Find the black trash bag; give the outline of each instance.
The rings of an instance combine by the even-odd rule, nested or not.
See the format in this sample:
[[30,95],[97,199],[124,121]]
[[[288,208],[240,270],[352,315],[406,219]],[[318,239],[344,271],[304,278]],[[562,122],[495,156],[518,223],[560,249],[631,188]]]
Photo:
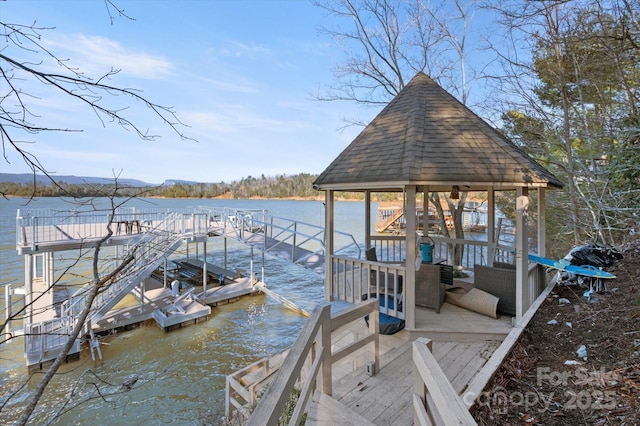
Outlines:
[[623,255],[615,248],[596,244],[588,244],[575,247],[563,258],[571,263],[570,264],[578,266],[589,265],[600,268],[608,267],[614,264],[615,261],[623,259]]

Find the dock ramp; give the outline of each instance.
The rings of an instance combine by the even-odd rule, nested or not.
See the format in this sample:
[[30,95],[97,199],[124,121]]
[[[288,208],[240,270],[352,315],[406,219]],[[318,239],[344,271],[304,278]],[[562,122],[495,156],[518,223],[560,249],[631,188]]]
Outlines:
[[[221,236],[234,239],[270,255],[281,258],[315,272],[324,277],[325,260],[324,245],[324,227],[280,217],[268,215],[265,210],[246,210],[222,208],[201,208],[207,211],[209,218],[209,234],[215,236]],[[360,258],[361,250],[352,234],[336,231],[336,253],[349,254]]]

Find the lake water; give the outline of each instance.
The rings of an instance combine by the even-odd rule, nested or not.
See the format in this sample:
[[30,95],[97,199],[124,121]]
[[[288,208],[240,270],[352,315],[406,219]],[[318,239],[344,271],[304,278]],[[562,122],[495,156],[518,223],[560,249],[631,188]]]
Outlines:
[[[149,424],[219,424],[224,414],[225,376],[257,360],[289,348],[298,334],[306,318],[286,309],[273,299],[261,295],[242,298],[239,302],[214,308],[208,321],[167,333],[163,332],[152,320],[139,328],[107,337],[101,346],[103,361],[93,361],[85,346],[78,362],[66,364],[50,384],[32,419],[32,424],[46,424],[54,415],[60,414],[54,424],[94,425]],[[269,214],[322,226],[324,222],[324,205],[319,201],[243,200],[214,200],[134,199],[126,206],[176,208],[203,206],[269,210]],[[32,201],[27,205],[23,199],[0,199],[0,285],[22,285],[24,277],[24,260],[16,253],[16,209],[43,208],[68,209],[74,207],[61,199],[45,198]],[[324,300],[323,280],[319,275],[283,260],[265,256],[265,282],[271,289],[293,301],[308,311]],[[23,339],[0,344],[0,406],[6,402],[7,395],[28,379],[23,353]],[[364,204],[360,202],[337,202],[336,207],[336,230],[350,232],[362,247],[364,239],[363,220]],[[228,241],[228,269],[250,271],[250,250],[240,243]],[[10,400],[0,411],[0,423],[5,424],[17,419],[26,400],[24,389]],[[210,238],[207,246],[208,262],[222,266],[222,239]],[[0,295],[0,321],[5,319],[4,287]],[[121,383],[133,378],[138,379],[134,387],[127,391]],[[35,374],[26,387],[33,390],[41,374]],[[254,259],[259,268],[260,256],[257,252]],[[372,223],[375,223],[375,206],[372,210]]]

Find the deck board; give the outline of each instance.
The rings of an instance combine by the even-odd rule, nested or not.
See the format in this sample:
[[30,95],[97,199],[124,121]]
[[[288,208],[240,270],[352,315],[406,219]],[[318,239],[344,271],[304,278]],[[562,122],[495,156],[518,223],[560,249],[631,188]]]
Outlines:
[[[407,340],[400,347],[386,348],[390,350],[381,356],[382,367],[377,375],[370,377],[362,369],[335,382],[333,397],[350,410],[377,425],[398,424],[413,424],[412,398],[413,394],[413,359],[412,342]],[[457,392],[461,393],[484,365],[491,354],[499,345],[501,341],[479,342],[444,342],[434,341],[433,346],[434,356]],[[383,341],[389,336],[381,336]]]
[[456,306],[445,302],[438,314],[432,309],[416,307],[416,329],[411,332],[412,340],[423,336],[435,341],[472,341],[503,340],[512,329],[512,317],[508,315],[501,315],[496,319]]

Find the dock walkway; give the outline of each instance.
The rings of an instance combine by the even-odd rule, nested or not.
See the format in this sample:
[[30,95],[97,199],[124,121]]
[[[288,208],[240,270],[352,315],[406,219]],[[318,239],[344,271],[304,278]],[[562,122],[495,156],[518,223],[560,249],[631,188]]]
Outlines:
[[320,243],[316,251],[302,247],[300,243],[296,242],[292,244],[286,239],[278,239],[268,236],[263,232],[254,232],[247,230],[241,230],[227,223],[226,226],[218,225],[210,227],[210,234],[238,240],[251,247],[301,266],[307,269],[312,270],[322,276],[324,275],[325,257],[322,253],[322,247]]

